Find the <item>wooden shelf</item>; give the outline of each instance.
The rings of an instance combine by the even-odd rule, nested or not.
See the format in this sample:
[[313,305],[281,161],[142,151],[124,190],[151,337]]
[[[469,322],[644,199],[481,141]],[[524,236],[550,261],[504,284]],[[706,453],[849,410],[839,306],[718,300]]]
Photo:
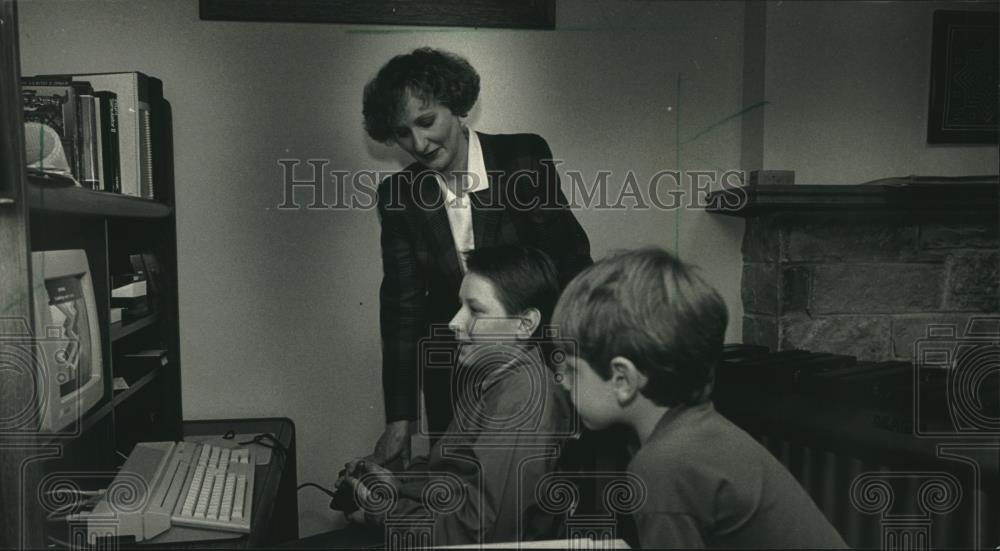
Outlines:
[[[137,392],[160,376],[162,369],[158,368],[145,374],[136,381],[127,389],[119,391],[112,391],[112,397],[101,402],[96,408],[84,414],[79,430],[80,434],[86,432],[92,427],[103,419]],[[76,433],[54,433],[43,436],[43,441],[50,442],[57,441],[62,438],[70,438],[75,437]]]
[[965,214],[991,214],[995,217],[1000,208],[1000,185],[992,183],[919,183],[912,184],[854,185],[771,185],[744,186],[740,188],[711,192],[706,210],[713,213],[732,216],[749,217],[780,213],[843,213],[858,212],[875,214],[880,213]]
[[29,176],[27,190],[29,207],[36,212],[73,214],[92,216],[131,217],[132,218],[166,218],[174,211],[170,206],[155,201],[113,193],[94,191],[78,187],[59,187],[37,176]]
[[156,379],[164,368],[159,367],[145,374],[133,383],[130,384],[128,389],[113,391],[113,395],[112,402],[113,406],[117,406],[126,401],[131,396]]
[[96,408],[85,414],[81,421],[80,433],[84,433],[103,419],[113,411],[115,406],[112,399],[105,400]]
[[112,324],[110,327],[110,339],[113,342],[128,336],[140,330],[156,323],[159,319],[159,315],[154,313],[126,324]]
[[71,438],[76,438],[80,434],[85,433],[127,401],[135,394],[158,378],[166,367],[158,367],[143,375],[126,389],[112,392],[112,396],[103,400],[93,409],[83,415],[79,428],[74,429],[72,425],[65,431],[46,433],[39,436],[40,443],[47,444]]

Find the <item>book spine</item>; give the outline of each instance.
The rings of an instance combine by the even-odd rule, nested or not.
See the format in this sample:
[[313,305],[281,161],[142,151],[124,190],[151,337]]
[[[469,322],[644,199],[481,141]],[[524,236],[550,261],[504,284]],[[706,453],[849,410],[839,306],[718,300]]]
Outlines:
[[103,187],[105,191],[121,193],[121,181],[119,159],[118,123],[117,108],[117,97],[115,93],[106,91],[94,92],[101,100],[101,138],[104,173]]
[[116,96],[113,95],[110,100],[111,107],[110,112],[111,114],[109,130],[109,136],[111,140],[112,147],[110,148],[112,159],[112,164],[115,168],[112,181],[113,185],[112,192],[122,194],[122,172],[120,154],[120,142],[121,138],[120,131],[119,104]]
[[74,81],[72,85],[74,92],[73,94],[74,98],[73,102],[75,111],[74,115],[76,122],[76,152],[77,180],[86,187],[90,186],[83,182],[86,167],[84,145],[86,123],[85,123],[86,117],[83,112],[83,96],[88,95],[92,95],[93,91],[88,82]]
[[94,190],[99,189],[100,181],[97,169],[98,158],[96,131],[96,98],[88,94],[79,94],[80,134],[80,168],[81,172],[80,181],[83,186]]
[[149,199],[153,199],[154,195],[153,182],[153,171],[150,111],[148,105],[143,106],[145,107],[140,107],[140,132],[139,136],[140,148],[140,196]]
[[22,86],[72,86],[73,80],[71,76],[65,75],[43,75],[41,76],[26,76],[21,78],[21,82]]
[[102,127],[103,129],[103,108],[104,100],[99,96],[95,92],[94,96],[95,142],[98,183],[96,190],[105,191],[106,183],[106,179],[104,165]]

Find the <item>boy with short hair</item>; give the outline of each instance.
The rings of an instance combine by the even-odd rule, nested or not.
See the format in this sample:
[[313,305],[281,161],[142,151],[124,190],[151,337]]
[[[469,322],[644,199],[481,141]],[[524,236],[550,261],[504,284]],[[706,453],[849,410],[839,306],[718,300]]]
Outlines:
[[[447,430],[432,447],[427,461],[417,460],[405,470],[395,473],[373,464],[348,463],[345,475],[337,484],[353,491],[363,509],[348,517],[357,522],[389,526],[392,522],[426,520],[434,526],[429,539],[416,539],[417,545],[479,544],[549,537],[558,531],[556,516],[539,513],[534,489],[545,475],[554,470],[562,442],[574,433],[572,404],[543,355],[546,344],[539,339],[559,295],[558,273],[551,259],[540,250],[518,246],[500,246],[469,251],[466,258],[467,270],[458,293],[462,306],[449,324],[459,343],[456,371],[452,379],[455,416]],[[379,500],[392,494],[394,502],[388,510]],[[389,485],[394,489],[379,495]]]
[[728,314],[722,298],[693,271],[670,254],[659,249],[643,249],[605,259],[584,270],[567,287],[557,305],[552,322],[561,329],[560,341],[573,341],[577,351],[565,361],[563,384],[572,391],[575,406],[587,428],[598,429],[621,423],[634,431],[641,445],[627,468],[646,484],[646,502],[634,515],[641,547],[841,548],[847,545],[791,474],[764,448],[749,435],[716,412],[710,399],[714,368],[721,356]]

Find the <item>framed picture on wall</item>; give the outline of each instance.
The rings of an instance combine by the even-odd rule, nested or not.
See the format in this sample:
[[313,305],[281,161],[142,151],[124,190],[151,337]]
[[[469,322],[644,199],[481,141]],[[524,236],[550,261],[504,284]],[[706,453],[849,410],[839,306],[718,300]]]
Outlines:
[[998,144],[998,57],[998,14],[994,11],[935,11],[933,25],[930,98],[927,141],[931,144]]
[[555,0],[200,0],[200,19],[206,20],[334,23],[392,25],[483,27],[551,30],[555,28]]

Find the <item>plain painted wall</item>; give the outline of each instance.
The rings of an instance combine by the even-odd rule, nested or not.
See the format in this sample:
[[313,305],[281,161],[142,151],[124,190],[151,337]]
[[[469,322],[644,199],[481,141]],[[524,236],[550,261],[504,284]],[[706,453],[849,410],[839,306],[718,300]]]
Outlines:
[[764,98],[771,103],[765,109],[763,160],[765,169],[795,170],[797,184],[856,184],[881,178],[911,175],[959,176],[999,173],[997,145],[930,145],[926,144],[933,14],[934,10],[992,9],[990,17],[997,18],[997,2],[855,2],[839,0],[808,2],[767,2]]
[[[482,97],[469,122],[485,132],[536,132],[546,137],[563,170],[578,170],[592,183],[598,170],[608,170],[612,203],[631,169],[644,190],[651,175],[663,169],[729,170],[740,166],[740,111],[742,70],[743,3],[731,2],[661,2],[559,1],[557,32],[199,21],[196,0],[60,1],[20,2],[21,53],[23,74],[138,70],[160,78],[173,110],[176,184],[184,415],[187,419],[286,415],[296,422],[299,440],[298,480],[331,485],[344,461],[369,451],[382,426],[377,301],[380,266],[376,213],[364,210],[280,211],[283,185],[278,159],[330,159],[326,170],[397,169],[406,161],[399,151],[367,140],[362,130],[360,98],[364,83],[392,56],[426,44],[463,53],[482,74]],[[596,258],[616,249],[652,244],[678,250],[684,259],[700,265],[730,306],[729,341],[739,341],[742,221],[687,209],[681,211],[580,209],[576,214],[590,236]],[[311,488],[300,492],[302,536],[339,525],[343,521],[326,510],[327,499]],[[296,178],[311,178],[310,167],[302,164]],[[309,203],[309,191],[302,191],[297,200]]]

